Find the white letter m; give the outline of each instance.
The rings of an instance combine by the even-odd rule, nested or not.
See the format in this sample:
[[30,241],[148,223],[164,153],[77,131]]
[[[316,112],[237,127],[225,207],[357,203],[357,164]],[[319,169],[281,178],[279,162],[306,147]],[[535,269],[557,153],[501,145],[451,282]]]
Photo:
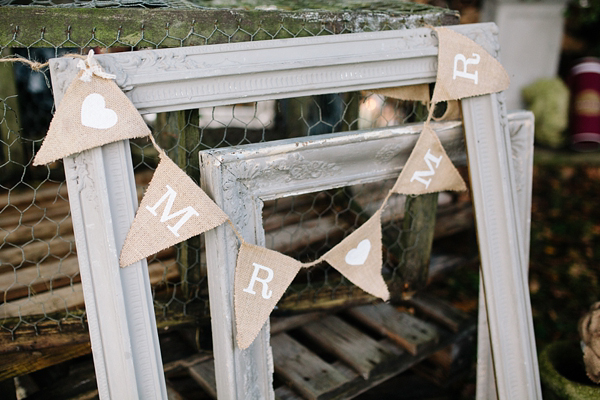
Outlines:
[[431,162],[435,163],[435,168],[438,168],[440,163],[442,159],[442,156],[436,157],[431,154],[429,149],[424,157],[424,161],[425,161],[429,169],[422,171],[415,171],[410,181],[413,182],[415,179],[423,184],[428,188],[429,184],[430,184],[432,179],[423,179],[423,177],[433,176],[435,173],[434,168]]
[[179,221],[175,225],[166,227],[177,237],[180,237],[178,231],[183,225],[186,222],[193,216],[199,216],[199,214],[193,207],[189,206],[172,214],[171,212],[177,193],[168,185],[166,185],[167,191],[153,207],[146,206],[146,209],[151,212],[154,216],[158,216],[156,210],[163,202],[167,201],[160,219],[162,223],[177,217],[183,215]]

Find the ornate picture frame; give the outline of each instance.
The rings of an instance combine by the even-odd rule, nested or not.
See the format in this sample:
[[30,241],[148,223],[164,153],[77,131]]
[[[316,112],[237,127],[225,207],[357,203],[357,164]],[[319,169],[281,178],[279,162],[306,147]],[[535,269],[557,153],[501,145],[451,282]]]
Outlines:
[[[437,39],[428,28],[278,40],[100,55],[98,61],[106,71],[117,76],[116,81],[141,113],[160,112],[320,94],[428,83],[435,81],[437,66]],[[167,398],[146,263],[142,261],[123,269],[119,268],[118,255],[135,214],[137,203],[129,143],[124,141],[97,148],[64,159],[72,215],[100,396],[104,398]],[[515,171],[509,125],[501,93],[463,99],[462,104],[466,143],[482,265],[482,272],[496,389],[499,398],[541,398],[526,272],[528,243],[522,217],[529,218],[517,195],[517,187],[524,182]],[[223,246],[226,235],[221,227],[207,233],[207,240],[221,244],[207,246],[210,302],[213,328],[217,389],[221,398],[273,398],[272,373],[268,335],[264,330],[247,350],[237,349],[233,337],[233,291],[229,284],[233,281],[234,253],[228,254]],[[497,27],[492,24],[471,24],[451,28],[475,41],[493,55],[498,56]],[[57,105],[77,72],[77,59],[52,59],[50,67]],[[219,179],[206,172],[201,178],[208,193],[229,213],[226,198],[214,190]],[[250,213],[252,222],[241,228],[244,237],[261,239],[249,226],[259,226],[260,215]],[[482,371],[487,380],[492,371]]]

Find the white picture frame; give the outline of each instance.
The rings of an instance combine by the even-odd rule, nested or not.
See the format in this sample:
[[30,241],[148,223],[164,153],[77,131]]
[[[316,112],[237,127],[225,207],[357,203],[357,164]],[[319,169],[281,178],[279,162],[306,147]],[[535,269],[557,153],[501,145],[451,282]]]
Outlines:
[[[350,34],[132,52],[96,56],[105,70],[117,76],[116,81],[142,114],[329,93],[372,89],[434,82],[437,68],[437,39],[429,27],[408,30]],[[118,254],[137,208],[130,151],[126,140],[65,158],[65,168],[100,398],[166,398],[146,263],[142,261],[124,269],[118,268]],[[496,391],[499,398],[541,398],[529,297],[526,278],[527,246],[516,189],[517,181],[512,161],[509,128],[501,93],[462,100],[466,142],[479,240]],[[264,329],[252,346],[243,351],[235,346],[233,338],[233,263],[234,254],[220,254],[215,246],[207,246],[209,289],[215,351],[215,369],[219,397],[224,399],[273,398],[272,373],[268,335]],[[498,32],[494,24],[470,24],[450,28],[473,39],[494,56],[498,55]],[[50,69],[57,105],[77,72],[77,59],[51,59]],[[207,233],[207,241],[225,235],[222,227]],[[213,196],[210,178],[203,176],[201,181]],[[225,258],[226,264],[214,264],[219,257]],[[244,236],[251,234],[242,226]]]

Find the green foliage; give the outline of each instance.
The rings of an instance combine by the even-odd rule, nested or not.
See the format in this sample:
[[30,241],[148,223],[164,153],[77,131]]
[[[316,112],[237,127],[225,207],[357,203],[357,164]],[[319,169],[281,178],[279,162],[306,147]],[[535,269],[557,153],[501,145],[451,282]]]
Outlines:
[[568,123],[569,97],[569,91],[565,84],[558,78],[551,79],[541,79],[522,90],[523,97],[529,108],[535,115],[535,137],[536,143],[553,148],[559,148],[563,146],[565,141],[565,136],[563,133],[567,127]]

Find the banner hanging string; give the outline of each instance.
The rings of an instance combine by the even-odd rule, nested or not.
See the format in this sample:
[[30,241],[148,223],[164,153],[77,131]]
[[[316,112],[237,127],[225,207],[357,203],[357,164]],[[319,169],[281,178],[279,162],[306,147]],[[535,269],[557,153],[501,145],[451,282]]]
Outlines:
[[[15,55],[11,56],[0,58],[0,63],[21,63],[26,65],[30,67],[33,71],[41,72],[45,68],[49,66],[49,61],[42,63],[36,61],[32,61],[25,58],[19,55]],[[62,58],[69,57],[75,58],[79,58],[84,60],[88,57],[83,55],[74,53],[66,54],[60,57]]]

